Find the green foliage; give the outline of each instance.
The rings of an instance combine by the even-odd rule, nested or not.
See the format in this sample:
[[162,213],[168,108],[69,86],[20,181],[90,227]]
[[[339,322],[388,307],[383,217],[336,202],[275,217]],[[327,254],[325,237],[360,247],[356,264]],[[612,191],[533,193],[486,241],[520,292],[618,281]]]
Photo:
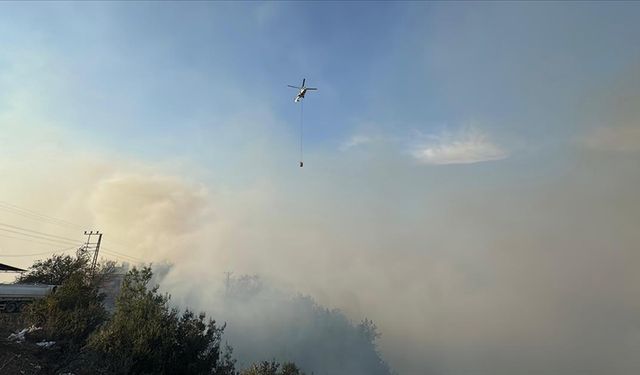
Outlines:
[[37,260],[26,274],[21,275],[16,279],[16,283],[57,285],[61,285],[74,275],[81,275],[81,277],[86,283],[99,286],[105,278],[111,275],[115,268],[115,262],[109,261],[97,263],[95,271],[91,269],[91,265],[87,257],[80,256],[76,257],[68,255],[60,255],[56,254],[49,258],[44,260]]
[[149,373],[158,374],[235,374],[234,363],[228,350],[224,354],[220,347],[221,337],[224,327],[217,327],[214,321],[206,319],[204,314],[196,315],[188,309],[181,314],[177,310],[169,308],[169,296],[160,294],[157,287],[147,288],[153,274],[148,266],[140,269],[134,268],[126,275],[121,292],[116,302],[116,310],[111,320],[90,339],[90,347],[106,359],[110,368],[117,373],[145,374]]
[[300,370],[294,363],[288,362],[282,365],[281,375],[305,375],[305,373]]
[[74,344],[81,345],[92,332],[106,319],[107,315],[101,303],[103,298],[95,287],[85,282],[81,274],[72,274],[55,293],[42,300],[34,302],[27,311],[27,318],[29,322],[43,328],[42,334],[49,340],[67,340]]
[[60,285],[72,275],[78,273],[87,273],[89,266],[87,259],[83,257],[74,257],[67,255],[57,255],[57,254],[45,260],[37,260],[27,273],[18,277],[16,283],[35,283],[53,285]]
[[264,361],[254,364],[249,368],[243,371],[240,375],[305,375],[295,364],[291,363],[285,363],[281,366],[277,362],[273,361]]
[[[58,285],[57,291],[43,299],[32,303],[26,311],[25,318],[27,324],[34,324],[43,328],[32,338],[56,341],[61,351],[49,353],[52,362],[46,365],[52,372],[70,372],[82,374],[190,374],[225,375],[239,375],[235,369],[236,363],[230,346],[221,344],[224,328],[202,314],[196,314],[189,310],[181,312],[169,306],[170,296],[158,293],[158,286],[148,287],[153,275],[150,267],[134,268],[125,276],[113,316],[109,316],[102,304],[104,297],[99,291],[103,281],[113,273],[116,264],[108,262],[99,264],[94,273],[87,258],[55,255],[49,259],[37,261],[28,273],[17,279],[22,283],[37,283]],[[293,363],[262,362],[246,370],[242,375],[305,375]],[[367,324],[362,331],[365,337],[371,329]],[[257,285],[253,279],[247,279],[247,286]]]
[[236,365],[236,361],[233,357],[233,349],[229,344],[225,344],[224,350],[222,351],[220,360],[218,362],[216,371],[212,372],[217,375],[238,375],[235,369]]
[[96,277],[91,274],[90,266],[85,259],[68,256],[55,255],[44,261],[37,261],[27,274],[20,277],[18,281],[25,283],[29,282],[59,285],[56,292],[43,299],[33,302],[26,310],[26,321],[30,324],[34,324],[43,328],[40,335],[49,340],[64,341],[76,346],[82,346],[90,334],[107,319],[107,314],[102,305],[104,297],[99,291],[100,280],[113,271],[113,263],[104,263],[97,268]]

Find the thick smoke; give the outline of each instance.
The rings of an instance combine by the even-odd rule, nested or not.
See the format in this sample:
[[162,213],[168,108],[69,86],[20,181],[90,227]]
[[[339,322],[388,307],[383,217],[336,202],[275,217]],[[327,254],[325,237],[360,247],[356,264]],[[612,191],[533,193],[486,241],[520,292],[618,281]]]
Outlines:
[[[259,312],[269,308],[252,301],[245,306],[252,325],[234,325],[218,292],[224,289],[225,272],[261,275],[277,293],[262,301],[271,304],[283,295],[307,294],[324,307],[341,309],[355,324],[365,317],[372,319],[381,331],[380,350],[393,369],[404,374],[510,374],[522,372],[540,374],[636,374],[640,369],[636,354],[640,348],[638,252],[640,214],[638,154],[633,137],[614,134],[636,134],[637,110],[624,107],[609,118],[601,113],[558,149],[554,145],[539,148],[535,154],[520,155],[518,149],[506,160],[471,165],[419,166],[384,141],[358,145],[341,152],[310,152],[304,171],[290,166],[277,155],[257,151],[265,163],[233,159],[233,169],[241,170],[248,180],[224,184],[233,174],[200,179],[187,163],[152,165],[71,149],[63,135],[43,139],[27,134],[3,144],[0,167],[5,178],[0,190],[3,200],[77,223],[79,227],[59,226],[2,211],[3,222],[83,241],[82,229],[99,229],[104,232],[105,257],[123,254],[156,264],[171,263],[161,283],[176,303],[212,313],[229,322],[229,336],[240,340],[262,332],[263,356],[278,355],[267,338],[273,331],[255,331],[256,327],[291,327],[288,314],[272,314],[262,323]],[[2,253],[34,253],[50,250],[50,246],[1,237]],[[230,341],[242,353],[257,357],[261,347]],[[266,138],[259,149],[280,150],[288,148]],[[292,346],[296,341],[295,332],[288,331],[277,339]],[[33,258],[17,258],[16,266],[28,266]],[[639,98],[633,89],[626,97]]]
[[[257,357],[261,346],[265,357],[281,355],[268,340],[273,330],[260,331],[257,327],[296,327],[289,313],[259,314],[277,308],[280,295],[308,294],[324,306],[342,309],[354,323],[368,316],[380,327],[382,356],[400,373],[471,374],[511,374],[523,368],[537,374],[604,373],[630,374],[639,369],[634,355],[640,344],[637,265],[639,207],[635,189],[640,180],[633,155],[603,155],[586,150],[567,158],[557,166],[525,169],[513,164],[423,170],[395,158],[379,163],[395,165],[393,172],[363,165],[330,170],[318,168],[305,184],[304,195],[286,187],[260,186],[228,193],[150,168],[124,164],[114,165],[96,158],[91,169],[69,159],[57,159],[57,165],[67,173],[63,181],[50,180],[48,169],[31,169],[27,175],[6,164],[16,181],[5,185],[7,200],[79,222],[91,221],[105,233],[104,248],[151,262],[172,264],[162,281],[164,289],[173,294],[176,303],[212,313],[229,322],[229,335],[237,339],[238,352]],[[275,297],[253,299],[244,306],[235,304],[233,308],[247,313],[247,330],[239,333],[218,291],[224,290],[225,271],[241,274],[258,274],[271,281]],[[297,343],[299,331],[287,331],[277,338],[285,346]],[[508,176],[482,182],[479,177],[497,173],[497,168]],[[371,181],[364,191],[352,178]],[[38,229],[59,234],[53,225],[46,224]],[[26,187],[17,182],[18,175],[32,180]],[[337,178],[346,183],[339,187],[333,183]],[[260,338],[247,349],[250,339]]]

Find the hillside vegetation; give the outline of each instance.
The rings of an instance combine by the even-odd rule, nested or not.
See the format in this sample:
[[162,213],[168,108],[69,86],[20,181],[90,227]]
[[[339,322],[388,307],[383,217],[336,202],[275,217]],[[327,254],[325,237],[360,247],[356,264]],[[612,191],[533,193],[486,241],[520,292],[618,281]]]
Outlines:
[[[34,263],[29,272],[16,279],[21,283],[42,283],[59,285],[56,292],[31,304],[22,315],[3,320],[2,341],[0,345],[0,373],[49,374],[197,374],[224,375],[305,375],[285,354],[276,359],[285,361],[257,359],[236,361],[231,346],[222,340],[226,325],[219,323],[202,313],[172,307],[170,295],[159,293],[158,285],[150,285],[153,275],[151,267],[134,267],[126,273],[112,313],[106,310],[103,303],[105,297],[100,288],[104,280],[108,279],[117,267],[113,262],[100,263],[93,271],[85,258],[59,255]],[[314,361],[303,361],[313,365],[329,352],[334,369],[340,367],[336,354],[345,359],[344,366],[352,367],[354,362],[350,355],[363,356],[363,350],[354,350],[354,343],[364,343],[369,362],[381,365],[385,372],[375,371],[370,373],[388,373],[388,369],[375,350],[375,326],[369,321],[354,327],[340,315],[340,328],[350,340],[340,344],[309,335],[300,322],[293,322],[291,328],[311,337],[301,348]],[[25,343],[12,343],[5,340],[9,326],[14,329],[31,326],[39,328],[28,334]],[[49,348],[39,348],[37,342],[56,342]],[[322,310],[309,303],[310,310],[317,316]],[[276,344],[279,339],[276,331],[270,331]],[[328,351],[323,349],[327,343],[335,347]]]

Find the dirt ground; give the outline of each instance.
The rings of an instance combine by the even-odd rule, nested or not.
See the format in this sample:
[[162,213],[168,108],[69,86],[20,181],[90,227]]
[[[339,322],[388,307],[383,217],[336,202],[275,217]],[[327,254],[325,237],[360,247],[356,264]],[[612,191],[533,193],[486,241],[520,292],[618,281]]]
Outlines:
[[39,354],[43,350],[33,344],[29,343],[17,343],[8,341],[8,336],[12,333],[24,328],[24,322],[19,314],[0,314],[0,374],[19,374],[23,375],[44,374],[43,367]]
[[25,375],[46,374],[43,370],[43,366],[39,357],[38,353],[41,349],[32,344],[21,344],[9,343],[4,340],[0,342],[0,374],[21,374]]
[[92,368],[96,362],[86,357],[87,353],[65,352],[69,348],[59,343],[48,349],[39,348],[34,342],[27,341],[20,343],[8,340],[8,336],[28,327],[19,314],[0,314],[0,375],[94,375],[105,374],[104,370]]

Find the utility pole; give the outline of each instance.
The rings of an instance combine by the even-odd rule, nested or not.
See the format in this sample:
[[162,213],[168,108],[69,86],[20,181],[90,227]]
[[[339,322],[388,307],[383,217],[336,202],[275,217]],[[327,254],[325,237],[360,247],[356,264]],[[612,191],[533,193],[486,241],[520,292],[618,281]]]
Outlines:
[[[93,250],[93,257],[92,261],[91,270],[92,275],[94,274],[96,266],[100,248],[102,236],[103,234],[98,231],[84,231],[84,233],[87,237],[87,241],[84,248],[83,254],[86,254],[88,251]],[[96,243],[91,243],[90,240],[92,235],[97,235],[98,239]],[[94,244],[96,246],[93,248]]]
[[92,266],[92,276],[95,272],[95,269],[98,258],[98,256],[100,248],[102,236],[104,234],[97,232],[98,236],[98,239],[95,250],[94,255]]

